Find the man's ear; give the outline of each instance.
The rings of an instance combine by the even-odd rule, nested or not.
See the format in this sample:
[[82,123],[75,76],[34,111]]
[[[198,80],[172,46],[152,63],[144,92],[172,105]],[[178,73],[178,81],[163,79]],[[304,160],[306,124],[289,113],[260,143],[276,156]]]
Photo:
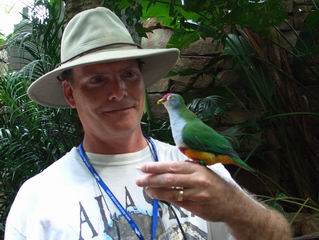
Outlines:
[[62,86],[64,95],[64,97],[66,101],[71,108],[75,108],[76,106],[76,105],[73,94],[73,89],[70,82],[69,82],[65,80],[65,81],[62,82]]

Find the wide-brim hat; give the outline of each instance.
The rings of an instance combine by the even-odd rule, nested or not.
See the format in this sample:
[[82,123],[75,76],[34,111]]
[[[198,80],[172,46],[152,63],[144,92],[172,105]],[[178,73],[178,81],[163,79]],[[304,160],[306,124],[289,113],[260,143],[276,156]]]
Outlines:
[[179,50],[174,48],[168,49],[142,49],[134,42],[130,34],[122,22],[113,12],[106,8],[99,7],[92,9],[86,10],[74,16],[67,25],[62,36],[61,49],[61,63],[58,67],[42,76],[32,83],[27,91],[30,98],[36,102],[44,106],[55,107],[68,107],[67,101],[65,101],[61,83],[58,78],[64,71],[78,66],[101,63],[113,62],[132,59],[138,59],[143,62],[142,69],[141,68],[146,88],[160,79],[164,77],[175,64],[179,55]]

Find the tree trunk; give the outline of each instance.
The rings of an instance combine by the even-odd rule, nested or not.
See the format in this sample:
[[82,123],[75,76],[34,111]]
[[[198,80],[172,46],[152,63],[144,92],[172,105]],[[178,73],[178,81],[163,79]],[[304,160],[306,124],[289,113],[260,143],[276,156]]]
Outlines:
[[94,8],[100,6],[102,6],[102,0],[64,0],[65,4],[65,19],[67,23],[73,16],[82,11],[87,9]]

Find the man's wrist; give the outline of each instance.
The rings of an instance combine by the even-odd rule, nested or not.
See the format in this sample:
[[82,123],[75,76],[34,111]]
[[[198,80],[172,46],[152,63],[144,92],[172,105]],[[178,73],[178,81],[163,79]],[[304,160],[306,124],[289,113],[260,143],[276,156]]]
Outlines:
[[291,230],[289,225],[285,218],[279,213],[263,205],[241,190],[238,189],[235,194],[233,201],[230,213],[227,217],[225,217],[224,221],[230,228],[233,234],[238,240],[243,239],[247,240],[252,239],[279,240],[285,240],[291,239]]

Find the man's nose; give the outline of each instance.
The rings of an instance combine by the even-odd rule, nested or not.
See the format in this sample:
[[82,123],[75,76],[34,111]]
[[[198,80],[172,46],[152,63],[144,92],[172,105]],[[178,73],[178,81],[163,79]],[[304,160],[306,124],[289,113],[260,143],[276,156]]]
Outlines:
[[119,76],[115,76],[111,82],[109,90],[110,90],[109,93],[110,93],[108,99],[111,101],[116,101],[120,100],[124,97],[127,96],[127,89],[125,81]]

